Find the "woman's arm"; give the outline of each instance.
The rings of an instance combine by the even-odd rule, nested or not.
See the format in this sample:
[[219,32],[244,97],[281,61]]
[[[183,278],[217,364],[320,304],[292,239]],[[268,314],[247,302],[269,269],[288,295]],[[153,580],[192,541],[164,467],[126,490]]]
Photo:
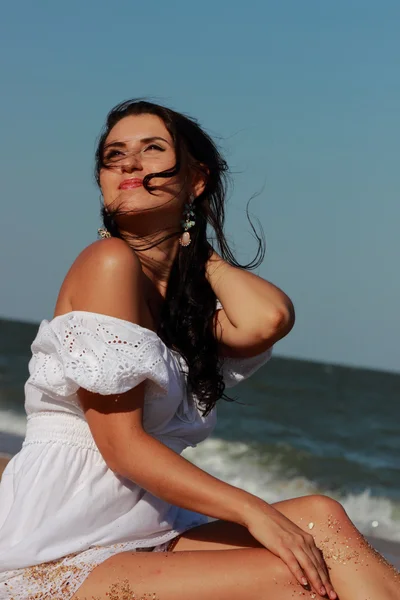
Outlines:
[[142,423],[145,385],[143,383],[124,394],[103,396],[80,389],[78,395],[94,439],[108,467],[115,473],[136,483],[145,490],[171,504],[212,517],[246,525],[249,515],[255,513],[258,508],[267,504],[259,498],[236,487],[223,482],[207,473],[184,458],[144,431]]
[[264,351],[289,333],[294,324],[295,315],[293,305],[289,297],[281,290],[269,282],[243,269],[231,266],[214,251],[206,267],[206,276],[212,288],[224,309],[216,312],[214,323],[216,334],[221,345],[221,354],[226,356],[239,357],[246,357],[255,355]]
[[[143,427],[143,413],[145,381],[127,392],[117,395],[103,395],[79,388],[78,396],[95,442],[107,465],[114,472],[133,481],[156,496],[174,505],[213,517],[243,524],[251,506],[265,505],[263,501],[206,473],[148,434]],[[140,261],[124,242],[114,239],[99,241],[85,249],[73,266],[74,292],[72,296],[72,310],[81,310],[108,315],[142,325],[141,270]]]

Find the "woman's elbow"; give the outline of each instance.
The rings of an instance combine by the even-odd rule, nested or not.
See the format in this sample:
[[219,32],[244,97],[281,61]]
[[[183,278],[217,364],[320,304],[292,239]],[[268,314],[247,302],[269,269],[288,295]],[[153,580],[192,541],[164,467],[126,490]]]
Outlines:
[[290,299],[289,302],[284,308],[279,311],[279,315],[277,319],[277,327],[279,331],[284,331],[286,336],[290,332],[294,325],[295,321],[295,312],[294,307]]
[[295,314],[294,305],[288,297],[287,300],[271,312],[269,314],[263,329],[263,337],[270,339],[274,338],[277,340],[283,338],[290,332],[294,325],[295,321]]

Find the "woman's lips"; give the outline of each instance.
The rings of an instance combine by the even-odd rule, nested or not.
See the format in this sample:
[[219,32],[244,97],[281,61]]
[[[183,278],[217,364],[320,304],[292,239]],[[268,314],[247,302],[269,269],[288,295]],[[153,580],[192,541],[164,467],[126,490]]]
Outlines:
[[138,178],[131,178],[125,180],[120,183],[119,188],[120,189],[133,189],[139,187],[143,185],[142,179]]

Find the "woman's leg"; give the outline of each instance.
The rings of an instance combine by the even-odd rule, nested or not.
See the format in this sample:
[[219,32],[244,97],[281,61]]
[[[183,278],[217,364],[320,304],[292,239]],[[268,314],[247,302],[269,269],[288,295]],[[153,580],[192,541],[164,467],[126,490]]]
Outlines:
[[[261,546],[245,528],[231,522],[216,521],[192,529],[181,536],[172,553],[121,553],[109,559],[95,569],[71,600],[115,600],[120,599],[173,600],[291,600],[296,597],[321,599],[321,597],[305,590],[296,582],[283,562]],[[278,503],[273,505],[294,522],[314,535],[317,545],[323,552],[330,571],[332,582],[341,600],[400,600],[400,574],[389,566],[383,558],[371,549],[353,525],[340,505],[329,498],[321,496],[310,496]]]
[[[400,574],[371,548],[349,519],[341,505],[328,497],[320,496],[309,496],[277,503],[273,506],[296,524],[313,535],[317,545],[321,550],[329,568],[332,583],[341,600],[363,600],[367,598],[373,600],[400,600]],[[246,529],[236,524],[222,521],[216,521],[190,530],[181,536],[173,551],[201,550],[260,547],[259,543],[252,537]]]
[[350,598],[354,600],[369,598],[373,600],[400,599],[400,574],[379,554],[371,547],[355,527],[340,504],[329,498],[322,496],[313,496],[311,503],[307,497],[291,501],[277,503],[275,507],[302,528],[312,533],[330,569],[331,579],[335,589],[344,598]]
[[289,571],[282,561],[263,548],[248,549],[166,552],[126,552],[115,555],[95,568],[75,594],[71,600],[240,600],[293,600],[295,594],[305,600],[311,598],[322,600],[320,596],[310,593],[293,581]]

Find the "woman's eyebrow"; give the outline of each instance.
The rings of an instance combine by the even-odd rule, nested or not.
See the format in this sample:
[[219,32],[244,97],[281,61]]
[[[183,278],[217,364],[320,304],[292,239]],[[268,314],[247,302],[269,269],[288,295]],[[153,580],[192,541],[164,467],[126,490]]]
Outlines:
[[163,141],[168,144],[170,143],[164,138],[160,136],[154,136],[150,137],[141,139],[141,142],[146,143],[153,142],[151,141],[159,140]]
[[[156,140],[160,140],[166,142],[164,143],[171,144],[166,139],[160,136],[153,136],[149,137],[143,138],[139,141],[142,143],[149,143]],[[104,150],[111,146],[118,147],[125,147],[127,146],[126,142],[116,141],[111,141],[106,144],[105,143]]]
[[111,141],[104,145],[104,150],[111,146],[120,147],[126,147],[126,143],[125,142]]

